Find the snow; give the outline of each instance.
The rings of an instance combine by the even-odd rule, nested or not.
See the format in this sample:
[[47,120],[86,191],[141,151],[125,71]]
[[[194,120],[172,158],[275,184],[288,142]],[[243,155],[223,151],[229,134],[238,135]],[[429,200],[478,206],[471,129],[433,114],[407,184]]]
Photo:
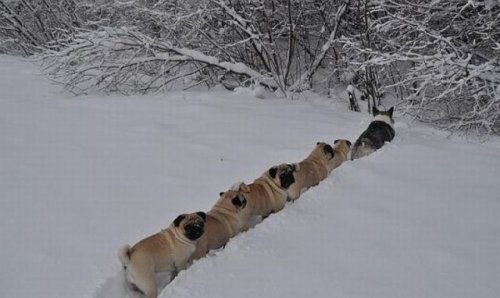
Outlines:
[[[155,96],[71,97],[48,83],[30,63],[6,56],[0,57],[0,297],[141,297],[125,288],[116,252],[122,244],[131,244],[165,227],[180,213],[209,209],[221,192],[238,181],[250,182],[275,163],[301,161],[318,142],[346,138],[354,142],[370,121],[370,114],[347,111],[347,102],[311,96],[294,100],[280,99],[267,94],[264,100],[256,98],[252,92],[233,93],[221,90],[211,91],[176,92]],[[500,222],[498,218],[500,211],[500,141],[495,139],[482,143],[447,137],[444,133],[400,118],[395,112],[396,138],[371,156],[343,164],[318,186],[310,189],[297,201],[231,240],[226,247],[195,263],[164,288],[160,297],[451,297],[495,297],[500,290]]]

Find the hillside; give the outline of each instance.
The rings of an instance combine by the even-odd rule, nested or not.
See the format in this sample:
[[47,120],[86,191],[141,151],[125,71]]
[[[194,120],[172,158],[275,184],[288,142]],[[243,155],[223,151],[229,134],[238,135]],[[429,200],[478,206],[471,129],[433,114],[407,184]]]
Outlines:
[[[180,213],[208,209],[222,192],[238,181],[250,182],[275,163],[301,161],[318,141],[332,142],[338,138],[355,139],[370,121],[369,115],[346,111],[347,104],[336,98],[323,98],[311,95],[294,100],[276,98],[268,94],[265,99],[257,99],[249,92],[232,93],[222,90],[182,92],[140,97],[104,96],[71,97],[39,75],[35,65],[7,56],[0,56],[0,244],[0,297],[140,297],[125,291],[116,252],[121,245],[134,242],[165,227]],[[306,192],[300,199],[247,232],[232,239],[224,249],[196,262],[164,289],[160,297],[398,297],[495,297],[499,291],[500,261],[500,194],[500,140],[493,139],[485,143],[448,138],[446,134],[401,118],[396,114],[396,137],[392,143],[366,158],[345,163],[320,185]]]

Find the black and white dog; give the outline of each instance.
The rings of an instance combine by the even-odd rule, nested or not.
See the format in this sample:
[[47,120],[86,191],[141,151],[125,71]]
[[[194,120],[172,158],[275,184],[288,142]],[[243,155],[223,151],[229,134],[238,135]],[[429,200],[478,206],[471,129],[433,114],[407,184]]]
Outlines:
[[394,107],[392,107],[387,111],[380,111],[375,107],[373,107],[372,112],[374,117],[368,127],[359,137],[356,141],[351,150],[351,160],[357,159],[370,154],[382,147],[385,142],[389,142],[393,139],[395,135],[393,115]]

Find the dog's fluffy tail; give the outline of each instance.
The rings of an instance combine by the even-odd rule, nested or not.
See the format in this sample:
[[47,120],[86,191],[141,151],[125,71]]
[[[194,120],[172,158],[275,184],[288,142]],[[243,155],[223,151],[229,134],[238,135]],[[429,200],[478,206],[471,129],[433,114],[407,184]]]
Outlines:
[[123,266],[127,266],[130,262],[130,255],[131,249],[130,245],[123,245],[118,251],[118,255],[119,259]]

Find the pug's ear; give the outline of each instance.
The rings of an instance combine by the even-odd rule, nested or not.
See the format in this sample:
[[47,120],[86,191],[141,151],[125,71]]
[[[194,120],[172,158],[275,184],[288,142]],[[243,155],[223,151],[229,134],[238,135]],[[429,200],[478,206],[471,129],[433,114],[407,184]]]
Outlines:
[[178,216],[174,221],[174,223],[173,221],[175,227],[178,227],[182,221],[186,216],[186,214],[182,214]]
[[240,186],[240,190],[241,190],[246,193],[250,192],[250,190],[249,186],[244,183],[241,183]]
[[219,196],[223,196],[224,194],[224,192],[220,192],[219,195]]
[[231,201],[233,205],[239,208],[244,208],[246,205],[246,199],[240,200],[240,197],[239,196],[235,196],[232,200],[233,201]]
[[352,146],[352,143],[348,140],[346,140],[347,145],[350,147]]
[[203,220],[204,221],[206,221],[206,213],[201,211],[195,213],[200,216]]
[[270,168],[268,172],[271,177],[272,178],[274,179],[275,178],[277,173],[277,168],[275,167],[271,167],[273,168]]
[[328,145],[328,144],[324,146],[323,151],[326,156],[328,159],[332,159],[335,155],[335,153],[333,149],[330,145]]
[[300,165],[298,163],[294,163],[292,164],[291,165],[291,166],[294,172],[295,171],[299,171],[300,169]]
[[341,141],[338,139],[337,138],[334,142],[334,145],[338,143],[339,142]]

